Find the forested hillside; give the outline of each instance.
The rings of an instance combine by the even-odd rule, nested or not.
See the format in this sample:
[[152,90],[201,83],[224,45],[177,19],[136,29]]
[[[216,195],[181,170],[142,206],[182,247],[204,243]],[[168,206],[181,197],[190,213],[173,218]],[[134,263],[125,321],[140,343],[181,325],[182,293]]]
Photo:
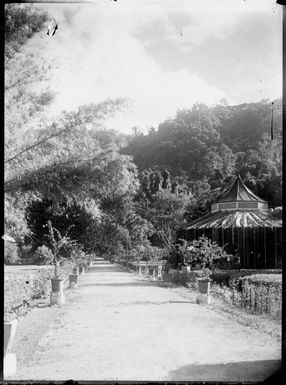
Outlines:
[[[273,106],[273,118],[274,140],[271,140],[271,103],[268,101],[234,106],[220,105],[211,108],[204,105],[195,105],[188,110],[180,110],[173,119],[166,120],[159,125],[158,130],[150,129],[147,135],[140,134],[129,137],[129,145],[124,149],[124,153],[134,156],[134,163],[141,169],[157,166],[170,172],[173,180],[191,186],[205,184],[204,191],[217,189],[224,188],[238,171],[246,181],[248,185],[269,202],[273,206],[281,205],[282,142],[282,131],[281,100],[276,100]],[[208,192],[210,198],[212,193]]]

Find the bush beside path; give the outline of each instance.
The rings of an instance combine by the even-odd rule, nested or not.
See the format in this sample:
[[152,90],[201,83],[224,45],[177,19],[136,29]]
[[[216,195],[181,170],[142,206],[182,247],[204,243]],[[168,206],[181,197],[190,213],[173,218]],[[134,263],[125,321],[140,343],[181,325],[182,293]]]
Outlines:
[[[205,307],[195,304],[195,298],[184,298],[177,289],[163,287],[159,284],[126,272],[123,268],[113,265],[106,261],[98,259],[95,265],[80,280],[78,288],[69,292],[69,299],[63,307],[36,309],[21,320],[18,329],[18,345],[16,340],[14,349],[18,349],[19,371],[7,380],[109,380],[178,381],[182,380],[245,381],[260,381],[265,379],[276,371],[280,365],[280,342],[263,333],[240,324]],[[31,334],[34,334],[34,342],[30,346],[34,351],[29,353],[29,360],[20,358],[27,354],[23,348],[19,352],[19,343],[24,341],[23,329],[30,334],[26,336],[27,347],[31,341]],[[46,314],[45,322],[41,314]]]

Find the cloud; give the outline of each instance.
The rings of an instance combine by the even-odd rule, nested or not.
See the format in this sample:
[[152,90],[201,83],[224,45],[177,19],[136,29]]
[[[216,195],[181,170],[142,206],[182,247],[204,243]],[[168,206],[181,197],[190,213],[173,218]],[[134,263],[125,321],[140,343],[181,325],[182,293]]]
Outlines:
[[[215,17],[226,3],[222,1],[216,2],[216,10],[206,13],[203,7],[196,9],[197,2],[191,2],[192,6],[188,8],[187,3],[177,7],[170,1],[165,2],[164,8],[159,1],[155,7],[146,1],[138,8],[138,0],[126,0],[115,3],[98,2],[94,5],[86,4],[82,5],[74,4],[40,5],[48,9],[49,13],[57,19],[60,28],[54,38],[47,39],[44,31],[31,45],[31,49],[40,48],[53,67],[48,84],[57,94],[56,102],[51,106],[50,114],[56,114],[64,110],[76,109],[81,104],[101,101],[107,98],[125,97],[133,100],[130,110],[121,114],[108,122],[108,126],[127,132],[134,126],[155,126],[169,116],[173,116],[178,108],[189,107],[196,102],[212,104],[224,98],[232,102],[224,92],[200,77],[186,69],[175,71],[166,70],[147,52],[145,39],[138,37],[138,31],[152,25],[156,27],[150,32],[150,40],[159,39],[155,32],[164,32],[166,39],[186,50],[193,45],[201,44],[211,36],[226,38],[234,24],[241,17],[230,9],[224,10],[226,18]],[[178,44],[178,29],[180,20],[184,22],[183,37]],[[208,2],[201,1],[206,6]]]
[[[226,39],[232,36],[238,25],[243,23],[244,20],[255,15],[257,20],[263,15],[268,14],[268,15],[281,13],[281,6],[270,0],[217,0],[183,1],[179,1],[174,3],[171,0],[165,4],[164,13],[165,19],[161,19],[161,30],[168,42],[185,52],[191,51],[195,47],[203,45],[210,39]],[[158,23],[158,19],[153,21],[154,26]],[[181,32],[182,32],[182,38],[178,38]],[[147,42],[152,44],[152,38]],[[149,24],[153,22],[151,19]],[[173,7],[169,6],[173,4]]]

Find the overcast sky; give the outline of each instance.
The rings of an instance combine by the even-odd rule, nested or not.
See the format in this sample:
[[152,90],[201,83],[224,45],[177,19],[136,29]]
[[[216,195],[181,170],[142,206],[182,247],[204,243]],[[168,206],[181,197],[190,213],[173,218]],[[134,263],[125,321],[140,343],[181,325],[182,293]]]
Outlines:
[[40,4],[59,22],[59,29],[53,37],[49,38],[44,31],[29,43],[27,50],[39,52],[53,61],[53,70],[48,84],[58,95],[49,113],[57,113],[64,109],[73,109],[81,104],[101,101],[106,98],[125,97],[133,101],[128,110],[108,122],[108,127],[118,129],[127,133],[134,126],[155,127],[166,118],[173,117],[179,108],[190,108],[196,101],[211,105],[217,103],[224,97],[230,104],[259,101],[263,99],[273,99],[282,96],[282,8],[271,0],[193,0],[119,0],[115,2],[111,0],[98,0],[91,4]]

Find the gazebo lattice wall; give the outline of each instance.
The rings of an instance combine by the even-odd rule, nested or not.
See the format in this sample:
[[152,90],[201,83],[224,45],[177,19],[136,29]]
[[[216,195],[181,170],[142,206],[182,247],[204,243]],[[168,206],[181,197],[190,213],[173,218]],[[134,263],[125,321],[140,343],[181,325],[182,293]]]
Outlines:
[[181,235],[188,240],[193,240],[203,235],[215,241],[221,246],[225,246],[225,250],[233,254],[237,251],[240,257],[241,268],[252,269],[275,269],[283,267],[281,258],[282,250],[282,220],[273,217],[268,209],[268,204],[253,193],[244,185],[239,174],[234,183],[217,203],[213,204],[211,213],[193,221],[190,225]]

